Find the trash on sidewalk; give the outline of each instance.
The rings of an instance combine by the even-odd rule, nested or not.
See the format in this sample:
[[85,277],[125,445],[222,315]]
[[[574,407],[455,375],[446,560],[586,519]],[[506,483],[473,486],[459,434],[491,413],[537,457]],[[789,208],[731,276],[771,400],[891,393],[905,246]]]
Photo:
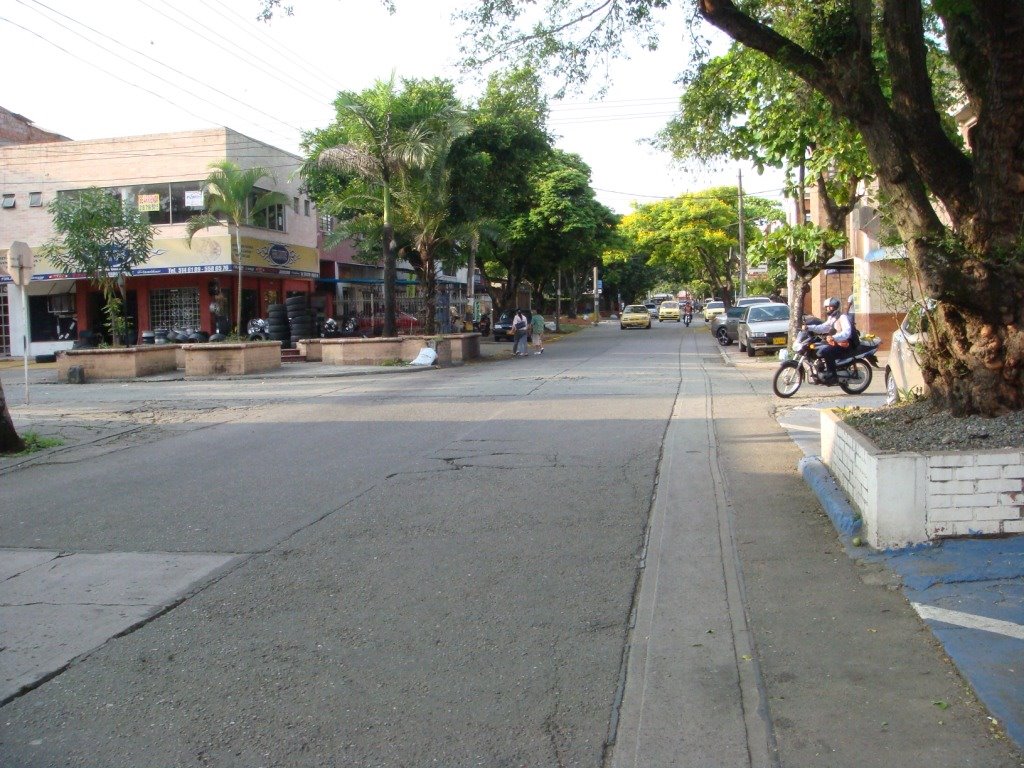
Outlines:
[[420,351],[416,358],[409,363],[409,365],[422,366],[426,366],[433,365],[437,358],[437,351],[428,347],[423,347]]

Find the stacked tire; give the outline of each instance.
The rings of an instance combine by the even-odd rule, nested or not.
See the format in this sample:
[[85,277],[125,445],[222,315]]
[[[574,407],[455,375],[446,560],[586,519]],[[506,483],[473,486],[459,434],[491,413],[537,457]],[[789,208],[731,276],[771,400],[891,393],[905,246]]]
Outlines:
[[287,309],[286,304],[272,304],[268,306],[268,332],[270,340],[282,342],[282,348],[290,348],[289,340],[290,336]]
[[290,334],[290,342],[293,347],[299,340],[313,338],[313,322],[305,295],[286,298],[285,303]]

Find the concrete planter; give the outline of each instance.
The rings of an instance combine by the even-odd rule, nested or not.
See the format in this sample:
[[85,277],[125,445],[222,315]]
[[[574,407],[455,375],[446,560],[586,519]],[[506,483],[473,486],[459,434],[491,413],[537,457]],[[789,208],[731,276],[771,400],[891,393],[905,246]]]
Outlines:
[[281,343],[277,341],[266,342],[183,344],[185,376],[190,377],[197,377],[228,374],[241,375],[258,373],[281,368]]
[[355,338],[321,339],[320,343],[322,363],[338,365],[380,365],[386,361],[398,359],[403,359],[403,337],[380,337],[378,338]]
[[144,376],[173,371],[177,368],[176,357],[178,345],[148,345],[134,347],[67,350],[56,353],[57,370],[58,380],[67,382],[69,370],[73,367],[80,367],[84,374],[84,380],[105,380],[132,379]]
[[300,353],[305,356],[306,362],[322,362],[323,358],[322,346],[321,345],[322,340],[318,338],[313,339],[307,339],[297,342],[297,347]]
[[473,359],[479,359],[481,355],[480,348],[481,338],[481,334],[474,332],[469,333],[455,334],[443,337],[452,340],[452,358],[454,362],[463,362]]
[[822,410],[821,415],[821,456],[839,486],[862,517],[864,538],[873,547],[880,549],[898,548],[946,537],[1024,533],[1024,450],[998,450],[885,453],[856,430],[844,423],[833,410]]

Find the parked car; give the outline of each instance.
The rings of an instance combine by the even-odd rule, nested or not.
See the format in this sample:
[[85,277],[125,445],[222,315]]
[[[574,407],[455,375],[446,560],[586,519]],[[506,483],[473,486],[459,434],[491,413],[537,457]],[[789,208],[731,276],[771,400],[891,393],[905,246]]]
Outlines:
[[[514,338],[514,331],[512,328],[512,323],[516,313],[515,309],[502,311],[493,327],[493,337],[495,341],[507,340],[512,341]],[[528,321],[528,343],[532,343],[532,324],[529,322],[532,318],[532,313],[528,310],[523,310]]]
[[661,303],[658,308],[658,319],[660,323],[666,320],[674,320],[680,322],[680,315],[679,302],[672,300],[666,300]]
[[746,306],[737,326],[737,336],[740,352],[745,351],[749,357],[754,357],[760,351],[772,351],[786,348],[788,344],[789,307],[785,304],[773,303],[766,304],[760,303]]
[[924,395],[926,388],[920,364],[921,347],[925,340],[928,327],[928,306],[920,302],[912,307],[897,330],[893,334],[885,373],[886,403],[891,405],[910,394]]
[[712,300],[705,303],[703,311],[703,315],[705,322],[711,322],[712,318],[725,313],[725,306],[723,301],[716,300]]
[[752,297],[744,297],[739,299],[735,302],[735,306],[739,307],[743,307],[755,304],[773,303],[769,297],[759,296],[754,296]]
[[717,314],[712,318],[710,327],[712,333],[722,346],[727,346],[737,339],[739,318],[744,313],[745,307],[730,307],[726,312]]
[[646,306],[642,305],[628,305],[623,310],[620,317],[620,329],[624,330],[628,328],[641,328],[650,329],[652,325],[651,316]]

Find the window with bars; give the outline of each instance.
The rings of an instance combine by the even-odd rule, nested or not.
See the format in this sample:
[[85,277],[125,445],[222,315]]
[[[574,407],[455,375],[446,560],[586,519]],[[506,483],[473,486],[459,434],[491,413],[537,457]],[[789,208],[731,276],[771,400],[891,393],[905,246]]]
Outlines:
[[150,314],[152,328],[183,328],[199,329],[200,323],[199,288],[172,288],[168,289],[151,290],[150,295]]

